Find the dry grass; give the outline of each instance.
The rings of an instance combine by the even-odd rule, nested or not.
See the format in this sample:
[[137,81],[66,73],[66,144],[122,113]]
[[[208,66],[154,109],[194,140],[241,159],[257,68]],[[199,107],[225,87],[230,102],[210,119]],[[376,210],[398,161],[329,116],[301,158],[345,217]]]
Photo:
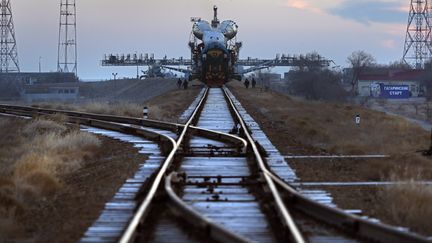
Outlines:
[[120,103],[98,102],[91,102],[82,104],[78,105],[76,104],[60,103],[37,103],[32,106],[50,109],[69,110],[92,113],[101,114],[121,116],[137,117],[141,117],[142,113],[143,105],[135,103],[125,103],[127,102]]
[[[427,131],[399,117],[388,116],[384,113],[345,103],[336,103],[316,101],[305,101],[301,99],[288,97],[272,92],[260,92],[256,90],[235,88],[238,95],[247,105],[255,107],[252,112],[256,111],[260,116],[267,117],[271,122],[270,126],[276,129],[284,130],[300,143],[322,149],[329,153],[350,154],[402,154],[428,148],[430,136]],[[357,126],[354,121],[357,114],[361,115],[361,125]]]
[[[408,226],[416,232],[422,233],[426,235],[432,235],[432,229],[432,186],[428,185],[419,185],[414,178],[400,184],[389,186],[384,189],[379,195],[381,203],[380,208],[385,210],[391,222],[397,225],[401,225]],[[400,180],[395,177],[395,181],[401,181]]]
[[[417,232],[432,235],[432,187],[417,185],[415,181],[432,180],[432,160],[423,156],[415,151],[428,148],[430,144],[430,136],[429,132],[401,118],[387,115],[383,113],[346,103],[337,103],[314,101],[307,101],[293,97],[288,97],[272,92],[261,92],[257,90],[247,90],[236,86],[235,91],[237,96],[257,120],[278,148],[285,154],[295,153],[314,154],[318,153],[355,154],[389,154],[392,158],[361,161],[337,161],[322,163],[316,161],[295,163],[295,168],[304,181],[315,181],[317,177],[321,181],[345,181],[369,181],[384,180],[403,181],[408,182],[387,187],[380,192],[373,205],[374,209],[368,208],[368,212],[380,212],[380,217],[385,221],[392,224],[406,226]],[[362,119],[360,126],[355,125],[354,118],[359,113]],[[305,149],[293,152],[298,146]],[[350,204],[349,208],[359,206]],[[357,203],[361,203],[361,197]]]
[[181,115],[194,100],[201,90],[200,86],[195,87],[191,86],[188,90],[179,90],[173,91],[169,93],[165,96],[159,96],[146,102],[146,104],[149,108],[149,114],[150,118],[160,120],[171,122],[178,122],[178,119]]
[[192,87],[187,90],[178,90],[172,91],[163,96],[156,97],[144,103],[122,102],[110,103],[112,102],[92,102],[80,104],[56,103],[36,103],[32,106],[50,109],[69,110],[92,113],[101,114],[121,116],[137,117],[141,118],[143,115],[143,109],[146,105],[149,109],[149,118],[152,119],[172,122],[176,122],[181,113],[189,106],[200,91],[200,87]]
[[[349,105],[343,105],[320,102],[306,102],[292,100],[292,106],[286,107],[279,107],[281,116],[276,119],[285,120],[284,126],[291,126],[302,143],[309,144],[326,150],[330,153],[351,154],[379,153],[386,154],[391,154],[407,152],[413,152],[427,145],[427,133],[419,127],[415,126],[404,120],[399,118],[387,116],[381,113],[372,111]],[[354,122],[356,114],[360,114],[362,121],[359,127]]]
[[386,110],[399,115],[407,116],[411,118],[430,122],[432,118],[432,102],[428,101],[421,100],[413,101],[402,101],[384,102],[380,100],[373,100],[366,104],[370,107],[384,108]]
[[67,129],[65,125],[54,122],[55,121],[40,119],[38,119],[34,121],[25,126],[22,131],[22,135],[26,138],[33,138],[46,134],[60,134],[64,133]]
[[[143,110],[144,104],[130,103],[113,103],[115,104],[104,102],[92,102],[79,105],[69,104],[51,104],[42,103],[34,104],[34,106],[51,109],[70,110],[82,112],[92,113],[99,114],[120,116],[137,117],[141,118],[143,115]],[[149,116],[151,119],[162,120],[166,120],[172,118],[170,114],[172,111],[171,109],[167,109],[162,105],[154,103],[149,107]]]
[[27,123],[18,120],[0,119],[0,131],[4,131],[6,135],[0,138],[0,144],[11,149],[0,149],[1,167],[0,173],[2,177],[0,180],[0,218],[2,218],[0,224],[8,227],[14,225],[14,223],[25,210],[31,209],[32,204],[55,193],[63,184],[61,179],[63,175],[76,171],[81,167],[86,156],[91,156],[96,148],[100,146],[100,140],[92,135],[74,130],[68,129],[64,123],[60,122],[66,119],[61,116],[55,116],[48,118],[40,118]]
[[149,101],[148,104],[126,103],[116,103],[112,104],[110,103],[96,102],[86,103],[81,105],[65,104],[46,104],[42,103],[36,104],[34,106],[46,108],[50,109],[71,110],[82,112],[92,113],[99,114],[120,116],[137,117],[141,118],[143,115],[143,109],[146,105],[149,109],[149,117],[150,119],[171,121],[175,121],[178,115],[174,110],[180,105],[175,102],[169,102],[172,104]]
[[[281,95],[274,92],[261,92],[257,90],[248,90],[235,86],[235,91],[242,102],[263,127],[281,151],[286,154],[293,153],[314,154],[318,153],[341,154],[387,154],[392,156],[390,160],[372,160],[365,163],[360,173],[366,175],[375,174],[374,178],[389,178],[391,173],[395,173],[404,179],[411,179],[415,174],[407,174],[403,172],[407,167],[411,171],[415,171],[415,168],[422,170],[422,175],[427,179],[432,178],[432,161],[420,155],[416,151],[429,148],[430,142],[430,133],[402,118],[388,115],[384,113],[347,103],[337,103],[317,101],[306,101],[298,98]],[[355,117],[358,113],[362,117],[360,126],[355,125]],[[304,147],[305,149],[299,152],[293,152],[293,147]],[[375,168],[371,172],[370,168]]]
[[96,103],[92,102],[94,103],[89,103],[82,105],[84,106],[78,106],[80,107],[76,110],[86,111],[84,112],[94,113],[105,114],[121,116],[138,117],[142,116],[142,112],[143,106],[135,103],[117,103],[113,104],[105,103]]

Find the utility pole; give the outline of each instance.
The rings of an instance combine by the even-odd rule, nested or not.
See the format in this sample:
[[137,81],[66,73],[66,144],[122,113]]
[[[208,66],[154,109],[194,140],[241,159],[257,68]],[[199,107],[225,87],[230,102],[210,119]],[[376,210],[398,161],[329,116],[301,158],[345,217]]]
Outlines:
[[77,26],[76,21],[76,4],[75,0],[60,0],[60,23],[59,27],[58,50],[58,72],[73,72],[77,76],[77,34],[76,30]]
[[432,57],[432,7],[431,9],[432,0],[411,0],[406,35],[403,57],[404,62],[416,69],[423,69],[426,62],[430,61]]
[[14,27],[10,0],[0,0],[0,9],[1,13],[0,20],[0,72],[20,72],[18,57],[16,40]]

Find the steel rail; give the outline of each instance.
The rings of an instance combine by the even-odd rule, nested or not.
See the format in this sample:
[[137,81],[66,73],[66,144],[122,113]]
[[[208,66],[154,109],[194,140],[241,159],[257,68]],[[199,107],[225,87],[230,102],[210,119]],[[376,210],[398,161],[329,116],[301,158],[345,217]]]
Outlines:
[[[41,115],[60,113],[66,114],[69,122],[73,123],[78,122],[85,125],[126,133],[141,135],[151,140],[162,142],[164,141],[172,144],[172,149],[170,154],[165,161],[172,161],[173,154],[177,151],[181,143],[180,138],[178,142],[169,137],[153,131],[149,131],[142,128],[127,126],[125,124],[132,124],[141,125],[141,119],[110,116],[86,113],[72,112],[60,110],[44,109],[30,107],[16,106],[8,106],[7,108],[3,106],[0,109],[4,114],[11,114],[28,116]],[[201,229],[207,230],[209,237],[218,241],[223,242],[227,240],[231,242],[237,242],[241,243],[250,241],[210,221],[205,217],[196,212],[188,210],[183,210],[184,218],[191,223],[189,216],[193,215],[194,220],[193,224]],[[241,149],[241,153],[245,153],[247,148],[247,142],[242,138],[229,134],[191,126],[191,123],[195,118],[205,96],[203,98],[197,107],[186,125],[161,122],[164,127],[168,124],[172,128],[180,127],[185,128],[189,125],[189,129],[195,134],[204,136],[215,140],[229,142],[238,145]],[[140,206],[135,217],[137,220],[132,220],[122,237],[127,242],[132,241],[135,234],[135,222],[140,222],[146,215],[151,202],[150,196],[156,194],[157,186],[153,185],[147,197]],[[169,164],[163,163],[167,166],[161,168],[158,175],[164,175],[163,171],[167,171]],[[177,204],[173,206],[182,209],[188,206]],[[183,139],[186,135],[186,129],[184,129],[181,136]],[[155,125],[157,121],[149,121]],[[88,118],[90,117],[102,119],[101,120]],[[126,232],[131,228],[130,233]],[[156,180],[159,179],[157,175]],[[200,225],[205,227],[199,227]]]
[[211,139],[217,140],[218,141],[231,143],[239,147],[241,151],[239,152],[243,153],[246,153],[248,144],[248,142],[244,139],[240,137],[234,135],[221,132],[207,129],[201,128],[194,126],[190,126],[190,127],[192,133],[190,134],[194,134]]
[[[307,197],[298,192],[268,169],[266,165],[259,162],[263,169],[262,170],[266,178],[270,178],[271,181],[275,183],[286,192],[290,194],[288,202],[298,209],[309,215],[337,228],[343,229],[344,231],[364,239],[368,239],[376,242],[391,243],[403,243],[407,242],[422,243],[432,243],[432,239],[427,238],[410,232],[403,231],[393,227],[380,223],[373,222],[355,215],[347,213],[339,209],[326,206]],[[243,130],[253,148],[257,146],[251,137],[247,127]],[[235,110],[236,115],[239,116],[243,128],[244,122],[239,114],[237,110]],[[231,104],[235,107],[233,102],[229,99]],[[254,153],[259,152],[254,149]],[[228,93],[226,98],[229,98]]]
[[[83,125],[100,128],[109,130],[113,131],[117,131],[122,133],[134,135],[140,135],[147,139],[160,143],[163,142],[170,142],[169,137],[158,133],[153,131],[147,130],[137,127],[132,127],[122,124],[114,122],[98,120],[94,119],[78,117],[67,117],[69,123],[79,123]],[[0,108],[0,114],[10,114],[16,116],[29,117],[29,113],[22,111],[16,113],[10,112],[5,113]],[[42,112],[37,114],[43,114]]]
[[431,243],[432,239],[428,239],[419,235],[410,232],[402,231],[394,227],[368,220],[352,214],[349,214],[338,208],[332,208],[319,203],[303,195],[298,192],[284,181],[270,171],[264,172],[279,186],[285,191],[289,193],[288,203],[301,210],[305,213],[326,223],[334,226],[352,234],[359,236],[362,238],[371,240],[375,242],[392,243],[403,243],[407,242],[424,243]]
[[171,184],[173,178],[177,177],[177,172],[172,172],[165,180],[165,190],[168,196],[171,201],[171,207],[177,211],[181,211],[183,215],[186,215],[185,220],[191,224],[200,229],[209,237],[219,242],[225,242],[242,243],[251,242],[251,240],[239,235],[232,232],[216,223],[204,216],[199,213],[180,199],[174,191]]
[[[168,130],[174,132],[184,129],[185,125],[183,124],[173,123],[148,119],[143,119],[128,117],[115,116],[81,112],[68,111],[64,110],[46,109],[24,106],[4,105],[0,105],[0,111],[5,113],[14,112],[18,110],[28,112],[33,112],[37,114],[64,114],[68,116],[88,118],[96,120],[100,120],[141,126],[147,126],[152,128],[156,128],[164,130]],[[237,136],[216,131],[201,128],[194,126],[190,126],[190,130],[191,132],[206,138],[215,139],[219,141],[231,143],[240,148],[241,152],[245,152],[247,145],[247,141]]]
[[112,115],[99,114],[84,112],[72,111],[57,109],[51,109],[25,106],[0,104],[0,109],[8,109],[28,111],[35,112],[40,112],[52,114],[61,113],[70,116],[84,117],[101,120],[107,120],[115,122],[132,124],[139,125],[148,126],[150,127],[163,129],[167,130],[176,131],[176,130],[180,124],[168,122],[160,121],[149,119],[143,119],[137,118]]
[[294,221],[292,216],[286,206],[283,202],[282,198],[273,181],[269,174],[269,172],[267,168],[256,144],[249,132],[248,128],[229,95],[228,95],[226,86],[223,88],[225,96],[229,103],[233,112],[234,112],[238,121],[243,129],[245,135],[254,154],[260,169],[263,173],[266,182],[276,203],[277,209],[282,216],[283,222],[288,229],[293,241],[299,243],[304,243],[306,242],[300,231]]
[[374,158],[378,159],[382,159],[391,158],[391,156],[389,155],[292,155],[288,156],[284,156],[285,159],[374,159]]
[[172,163],[175,155],[179,149],[181,144],[185,137],[188,129],[192,122],[196,119],[196,115],[204,102],[206,98],[208,93],[208,88],[204,95],[195,109],[188,121],[185,125],[183,130],[177,141],[172,140],[173,144],[173,148],[167,158],[164,162],[157,175],[149,191],[144,200],[140,205],[131,221],[119,241],[121,243],[127,243],[131,242],[134,238],[137,228],[140,223],[149,211],[150,205],[153,199],[155,198],[157,190],[159,187],[169,167]]

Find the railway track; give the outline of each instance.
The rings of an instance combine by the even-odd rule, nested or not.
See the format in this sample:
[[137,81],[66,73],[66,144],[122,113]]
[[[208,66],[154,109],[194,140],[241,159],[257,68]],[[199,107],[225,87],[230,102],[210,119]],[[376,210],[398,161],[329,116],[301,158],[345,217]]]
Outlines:
[[[287,184],[296,180],[295,174],[286,164],[283,158],[229,90],[225,89],[205,89],[185,113],[185,124],[166,123],[157,121],[17,106],[0,105],[0,112],[22,116],[31,116],[58,113],[62,113],[68,116],[70,122],[86,125],[88,131],[115,137],[126,140],[144,148],[149,147],[145,153],[151,154],[150,160],[145,162],[135,176],[127,181],[111,202],[107,203],[105,210],[81,240],[83,242],[125,242],[142,241],[165,242],[200,242],[209,240],[223,242],[337,242],[373,241],[380,242],[432,242],[420,236],[355,216],[334,208],[329,208],[302,195]],[[132,136],[145,137],[144,141]]]

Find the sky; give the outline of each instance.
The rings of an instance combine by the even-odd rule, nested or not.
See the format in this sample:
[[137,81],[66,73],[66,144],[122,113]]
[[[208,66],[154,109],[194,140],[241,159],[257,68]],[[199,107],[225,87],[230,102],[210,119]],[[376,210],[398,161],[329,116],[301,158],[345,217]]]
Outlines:
[[[335,61],[338,66],[347,66],[346,58],[354,51],[363,50],[373,55],[379,63],[387,63],[401,59],[402,55],[410,0],[404,0],[120,0],[77,0],[78,76],[84,80],[109,79],[115,71],[122,77],[136,75],[136,68],[126,67],[101,67],[100,62],[104,54],[139,53],[154,53],[156,58],[169,57],[190,57],[190,52],[187,46],[192,26],[189,18],[196,17],[211,20],[213,14],[212,5],[218,5],[220,20],[232,19],[239,25],[238,40],[244,42],[240,57],[273,58],[277,53],[286,54],[303,54],[315,51],[327,58]],[[60,0],[31,1],[27,0],[11,0],[21,71],[37,71],[40,56],[43,71],[55,71],[57,66],[57,50]]]

